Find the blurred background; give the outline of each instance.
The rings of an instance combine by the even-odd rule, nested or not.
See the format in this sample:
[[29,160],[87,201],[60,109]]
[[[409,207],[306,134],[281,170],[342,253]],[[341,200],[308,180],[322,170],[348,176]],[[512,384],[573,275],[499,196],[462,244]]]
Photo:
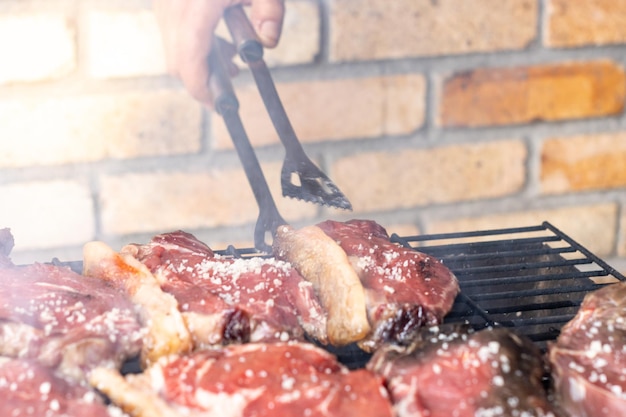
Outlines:
[[[324,208],[281,197],[279,179],[283,151],[246,68],[234,80],[241,103],[241,114],[283,218],[298,226],[329,219],[367,218],[378,221],[391,233],[410,235],[536,225],[547,220],[622,272],[626,272],[626,121],[624,116],[626,43],[626,0],[288,0],[284,33],[278,48],[267,52],[266,58],[292,123],[307,151],[352,201],[354,212]],[[155,234],[180,229],[191,232],[215,249],[251,246],[258,209],[220,118],[192,100],[178,82],[166,74],[158,31],[149,0],[1,0],[0,13],[0,227],[10,227],[17,243],[11,256],[16,263],[52,260],[81,260],[83,243],[101,239],[116,249],[130,242],[145,242]]]

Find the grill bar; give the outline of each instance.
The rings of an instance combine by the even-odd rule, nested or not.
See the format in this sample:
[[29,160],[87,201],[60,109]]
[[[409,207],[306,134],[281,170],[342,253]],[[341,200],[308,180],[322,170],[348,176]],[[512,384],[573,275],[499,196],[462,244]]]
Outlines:
[[457,298],[453,310],[445,319],[449,322],[465,322],[477,329],[489,326],[507,326],[529,337],[545,349],[547,342],[556,338],[562,326],[574,317],[585,295],[609,283],[626,280],[624,276],[550,223],[545,222],[540,225],[524,227],[402,237],[392,234],[392,240],[406,247],[415,249],[439,258],[453,271],[459,280],[462,294]]

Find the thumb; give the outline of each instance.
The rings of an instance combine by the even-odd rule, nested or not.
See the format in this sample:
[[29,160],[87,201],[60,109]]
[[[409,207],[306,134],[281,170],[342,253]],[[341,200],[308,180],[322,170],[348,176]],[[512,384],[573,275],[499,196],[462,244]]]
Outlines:
[[257,0],[252,2],[251,15],[251,22],[262,44],[267,47],[274,47],[279,41],[282,29],[285,9],[284,4],[284,0]]

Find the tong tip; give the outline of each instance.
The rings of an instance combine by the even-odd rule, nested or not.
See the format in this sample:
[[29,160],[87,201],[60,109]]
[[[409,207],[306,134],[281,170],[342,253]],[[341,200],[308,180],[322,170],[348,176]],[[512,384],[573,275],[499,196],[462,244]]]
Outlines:
[[350,211],[352,211],[352,205],[345,195],[332,184],[329,190],[321,189],[321,187],[313,186],[313,189],[304,185],[300,186],[293,185],[292,183],[283,183],[283,196],[324,206],[333,207]]

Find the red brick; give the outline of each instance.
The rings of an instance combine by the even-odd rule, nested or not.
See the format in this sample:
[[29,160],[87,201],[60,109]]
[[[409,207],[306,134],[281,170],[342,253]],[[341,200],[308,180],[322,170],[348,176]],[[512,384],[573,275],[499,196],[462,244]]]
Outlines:
[[538,6],[536,0],[477,0],[469,1],[447,0],[331,0],[330,5],[330,61],[345,61],[401,58],[412,56],[424,56],[487,52],[525,48],[536,36]]
[[[387,134],[405,134],[415,131],[422,125],[424,118],[425,80],[421,74],[407,75],[285,83],[278,84],[277,88],[284,106],[296,133],[302,142],[368,137],[374,137]],[[237,91],[241,106],[241,117],[252,142],[256,145],[264,145],[278,143],[278,138],[260,98],[255,86],[249,85]],[[214,131],[217,148],[227,148],[232,147],[221,117],[213,113]]]
[[465,145],[455,145],[423,150],[408,150],[381,152],[364,152],[339,159],[333,164],[330,174],[337,184],[352,202],[355,212],[360,213],[408,208],[417,206],[501,197],[519,192],[525,184],[527,150],[523,141],[513,140],[500,141]]
[[543,192],[548,194],[617,188],[626,187],[626,132],[614,134],[602,134],[548,139],[544,142],[541,152],[541,187]]
[[443,82],[437,123],[447,127],[482,126],[527,123],[540,120],[551,121],[612,115],[621,113],[624,105],[625,78],[623,69],[612,61],[593,61],[512,68],[478,69],[454,75]]
[[587,45],[598,45],[622,43],[626,42],[626,0],[547,0],[546,5],[546,27],[545,44],[551,47],[571,47]]

